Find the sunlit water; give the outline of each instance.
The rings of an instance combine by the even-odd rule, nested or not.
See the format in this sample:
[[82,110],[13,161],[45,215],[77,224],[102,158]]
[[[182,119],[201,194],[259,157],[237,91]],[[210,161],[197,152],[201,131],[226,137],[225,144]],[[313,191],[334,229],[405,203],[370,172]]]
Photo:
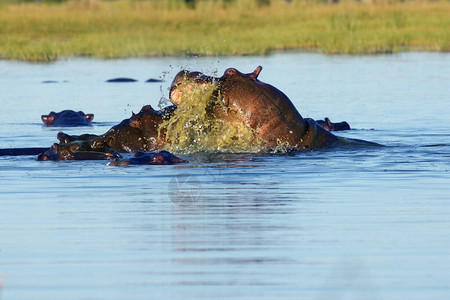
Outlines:
[[[75,59],[48,64],[34,64],[0,61],[0,148],[50,146],[61,129],[41,127],[40,115],[64,109],[73,109],[95,114],[94,128],[63,128],[66,133],[102,133],[146,104],[156,107],[161,98],[166,98],[171,79],[182,68],[221,75],[226,68],[235,67],[247,73],[262,65],[260,80],[273,84],[288,95],[303,116],[318,119],[328,116],[333,121],[347,120],[354,129],[340,135],[378,142],[386,147],[348,148],[284,155],[187,155],[188,165],[108,167],[104,161],[38,162],[33,156],[0,157],[0,296],[1,300],[22,299],[388,299],[450,299],[450,54],[409,53],[389,56],[326,56],[315,54],[279,54],[265,57],[128,59],[110,61]],[[107,78],[130,77],[140,80],[135,83],[106,83]],[[165,79],[164,83],[144,83],[150,77]]]

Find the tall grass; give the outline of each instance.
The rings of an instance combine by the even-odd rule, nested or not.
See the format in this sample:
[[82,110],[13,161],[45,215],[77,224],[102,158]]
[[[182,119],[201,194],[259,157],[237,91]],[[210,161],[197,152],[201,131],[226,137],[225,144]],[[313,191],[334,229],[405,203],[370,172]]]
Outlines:
[[29,3],[5,3],[0,6],[0,58],[33,61],[49,61],[64,57],[85,56],[108,58],[166,55],[232,55],[267,54],[278,50],[293,49],[331,53],[357,54],[362,53],[386,53],[411,50],[450,51],[450,1],[428,2],[424,1],[392,2],[386,0],[370,3],[364,2],[344,1],[333,5],[308,1],[296,1],[272,0],[270,5],[259,6],[256,1],[238,0],[230,3],[223,1],[198,1],[195,9],[187,8],[183,1],[170,0],[152,1],[128,1],[70,0],[61,4]]

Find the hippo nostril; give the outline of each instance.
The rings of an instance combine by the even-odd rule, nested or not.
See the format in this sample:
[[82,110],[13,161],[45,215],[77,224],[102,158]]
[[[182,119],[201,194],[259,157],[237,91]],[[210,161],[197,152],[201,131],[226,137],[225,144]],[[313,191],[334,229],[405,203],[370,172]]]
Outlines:
[[40,153],[37,158],[38,161],[43,161],[48,160],[48,156],[43,153]]
[[178,85],[175,85],[171,87],[169,93],[169,98],[172,99],[173,97],[172,95],[174,92],[178,87]]

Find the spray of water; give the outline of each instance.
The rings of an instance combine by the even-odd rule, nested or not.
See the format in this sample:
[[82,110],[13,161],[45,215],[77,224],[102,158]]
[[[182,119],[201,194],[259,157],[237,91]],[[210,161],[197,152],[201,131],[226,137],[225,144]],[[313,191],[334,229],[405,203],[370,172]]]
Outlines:
[[225,114],[227,109],[217,94],[217,86],[215,82],[201,84],[196,84],[187,79],[178,87],[183,95],[183,100],[179,105],[175,113],[170,119],[163,122],[160,127],[160,136],[163,128],[166,130],[166,139],[169,140],[168,150],[177,153],[186,154],[204,152],[226,152],[230,153],[247,152],[258,152],[261,150],[259,141],[253,129],[246,126],[242,122],[225,120],[216,117],[212,111],[222,110]]

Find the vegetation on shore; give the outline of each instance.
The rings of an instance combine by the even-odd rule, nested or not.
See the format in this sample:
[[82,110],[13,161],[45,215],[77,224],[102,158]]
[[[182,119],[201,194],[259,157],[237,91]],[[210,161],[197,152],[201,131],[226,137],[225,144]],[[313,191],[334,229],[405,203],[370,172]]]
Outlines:
[[336,4],[320,3],[304,0],[272,0],[266,5],[258,5],[258,1],[244,0],[197,1],[195,9],[190,8],[182,1],[171,0],[151,1],[121,0],[116,1],[84,0],[69,0],[58,4],[28,2],[24,3],[4,2],[0,6],[0,58],[29,61],[47,61],[74,56],[87,56],[107,58],[178,55],[263,55],[276,51],[290,49],[328,53],[357,54],[391,53],[401,51],[450,51],[450,2],[445,0],[429,2],[420,0],[403,2],[384,0],[369,2],[342,1]]

